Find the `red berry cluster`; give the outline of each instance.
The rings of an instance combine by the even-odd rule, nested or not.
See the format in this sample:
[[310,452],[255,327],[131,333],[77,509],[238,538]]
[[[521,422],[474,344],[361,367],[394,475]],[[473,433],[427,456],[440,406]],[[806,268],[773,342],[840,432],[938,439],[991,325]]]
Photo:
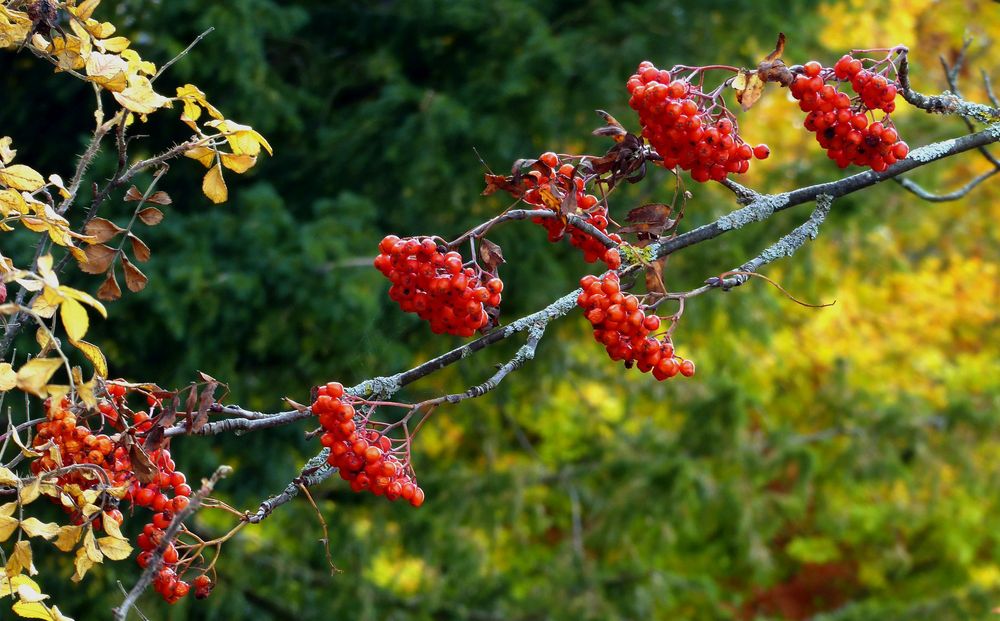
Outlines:
[[[151,521],[137,537],[136,544],[142,551],[136,559],[140,567],[146,567],[175,514],[187,507],[192,491],[183,473],[177,470],[167,447],[151,450],[147,455],[157,472],[147,484],[140,482],[135,472],[129,451],[122,442],[123,434],[110,435],[92,432],[87,422],[71,412],[69,399],[64,398],[56,404],[46,400],[47,419],[37,425],[33,446],[44,454],[31,462],[30,469],[34,474],[57,469],[70,464],[92,464],[102,468],[113,486],[129,486],[123,498],[135,507],[146,507],[154,511]],[[128,427],[122,414],[130,414],[133,442],[140,442],[153,426],[150,414],[130,411],[125,401],[126,387],[119,384],[108,384],[107,391],[110,399],[99,403],[99,411],[104,420],[117,430],[123,431]],[[176,566],[180,559],[176,547],[171,542],[163,555],[164,566],[154,579],[154,588],[171,604],[189,593],[190,585],[177,577]],[[55,479],[57,485],[77,484],[82,490],[96,486],[101,480],[78,471],[71,471]],[[119,508],[108,508],[103,512],[121,525],[124,519]],[[195,585],[207,582],[208,586],[195,592],[204,598],[211,589],[211,580],[206,576],[200,576]],[[81,524],[86,520],[78,508],[67,508],[75,524]],[[97,528],[101,527],[100,517],[91,522]],[[159,402],[150,396],[150,406],[158,406]],[[42,450],[46,447],[56,447],[58,451]],[[61,460],[57,462],[53,455],[59,455]],[[106,503],[115,502],[108,496]]]
[[379,243],[380,253],[374,260],[374,266],[392,282],[388,295],[406,312],[411,312],[430,322],[432,331],[437,334],[446,333],[467,337],[488,326],[491,321],[486,307],[497,308],[501,301],[502,281],[477,268],[463,266],[461,255],[454,251],[444,251],[430,238],[401,238],[390,234]]
[[662,158],[662,165],[670,170],[677,167],[691,172],[692,179],[699,182],[724,180],[729,173],[747,173],[751,157],[764,159],[771,153],[765,144],[752,148],[741,139],[730,114],[723,108],[715,114],[704,105],[716,106],[717,102],[687,81],[674,79],[670,71],[657,69],[650,61],[643,61],[626,84],[631,95],[629,106],[638,111],[643,135]]
[[609,272],[600,278],[589,274],[580,280],[580,284],[583,290],[577,300],[579,306],[584,309],[586,317],[594,327],[594,338],[605,346],[611,359],[625,361],[626,367],[636,366],[642,372],[651,372],[656,379],[661,381],[679,374],[690,377],[695,373],[694,362],[676,356],[669,336],[665,335],[659,339],[652,335],[660,328],[660,318],[654,314],[649,316],[643,311],[639,299],[634,295],[622,293],[618,275],[614,272]]
[[838,80],[850,80],[853,90],[857,93],[865,107],[872,110],[881,110],[888,114],[895,110],[895,98],[897,94],[897,86],[885,77],[874,72],[863,68],[862,62],[847,53],[834,65],[834,74]]
[[[825,69],[816,61],[806,63],[789,87],[793,97],[799,101],[800,108],[808,114],[804,123],[806,129],[816,134],[817,141],[827,152],[828,157],[844,168],[851,164],[870,167],[876,171],[881,172],[909,153],[908,145],[900,140],[887,114],[881,122],[873,122],[873,110],[892,111],[897,88],[883,77],[862,68],[862,62],[848,55],[840,59],[833,70]],[[850,79],[858,97],[853,99],[826,81],[833,78],[841,80]]]
[[[621,243],[622,237],[607,232],[608,222],[608,212],[606,206],[601,204],[597,197],[586,193],[584,179],[576,175],[573,164],[560,164],[558,156],[553,152],[546,152],[541,155],[524,178],[525,193],[522,198],[526,203],[559,212],[559,206],[566,196],[572,193],[581,218],[616,243]],[[585,262],[592,263],[601,258],[611,270],[621,266],[621,259],[617,248],[607,248],[598,238],[560,218],[532,218],[533,222],[547,229],[549,242],[557,242],[568,233],[570,244],[583,251]]]
[[422,505],[425,497],[423,490],[418,487],[407,463],[396,456],[405,450],[394,451],[391,439],[373,429],[365,429],[365,423],[359,424],[354,420],[358,412],[345,397],[343,386],[335,381],[318,388],[317,397],[311,407],[324,431],[321,440],[322,445],[330,449],[328,464],[337,467],[342,478],[350,483],[351,489],[356,492],[367,490],[378,496],[383,495],[391,501],[403,498],[416,508]]

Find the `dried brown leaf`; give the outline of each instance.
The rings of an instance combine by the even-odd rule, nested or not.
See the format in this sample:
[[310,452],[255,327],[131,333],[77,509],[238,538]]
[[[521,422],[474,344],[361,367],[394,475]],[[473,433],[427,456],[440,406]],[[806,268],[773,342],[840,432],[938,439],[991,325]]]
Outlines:
[[638,233],[640,237],[653,238],[657,237],[665,231],[671,229],[675,222],[671,217],[672,207],[666,204],[658,203],[650,203],[634,208],[627,214],[626,221],[632,225],[620,228],[618,234]]
[[140,483],[146,484],[154,480],[159,473],[159,469],[154,465],[143,448],[137,443],[133,443],[129,449],[130,457],[133,469]]
[[124,200],[128,202],[136,202],[142,200],[143,195],[134,184],[127,191],[125,195]]
[[599,136],[608,136],[613,138],[615,142],[622,142],[628,133],[626,129],[611,115],[605,111],[601,110],[595,111],[603,118],[606,124],[605,126],[594,130],[591,134]]
[[163,220],[164,216],[162,211],[154,207],[148,207],[141,210],[138,214],[138,216],[143,223],[149,226],[154,226],[158,224]]
[[524,195],[524,189],[520,184],[514,183],[513,177],[500,175],[496,175],[488,173],[484,175],[486,186],[481,195],[490,195],[499,190],[505,191],[513,197],[518,198]]
[[210,381],[205,387],[199,397],[198,406],[198,410],[191,427],[192,431],[197,432],[208,423],[208,408],[215,402],[214,393],[219,385],[218,382]]
[[767,62],[776,60],[781,58],[783,54],[786,40],[784,33],[779,33],[774,51],[771,52],[764,60]]
[[506,262],[501,248],[499,245],[484,238],[479,242],[479,257],[481,262],[487,271],[495,274],[497,267],[501,264]]
[[84,250],[88,262],[80,264],[80,269],[86,273],[93,274],[101,274],[105,272],[110,268],[117,253],[117,251],[104,244],[88,245]]
[[106,278],[97,292],[97,298],[106,301],[113,301],[119,299],[122,293],[115,277],[114,269],[112,269],[107,272]]
[[131,233],[127,236],[130,242],[133,252],[137,261],[142,262],[149,261],[151,254],[150,248],[139,238]]
[[124,254],[121,257],[127,289],[133,292],[138,292],[144,289],[149,280],[142,271],[129,261]]
[[84,229],[87,235],[95,237],[94,243],[101,244],[108,241],[118,235],[124,230],[113,222],[104,218],[96,217],[89,221]]
[[147,198],[145,202],[161,205],[168,205],[172,204],[172,199],[166,192],[162,191],[157,191]]

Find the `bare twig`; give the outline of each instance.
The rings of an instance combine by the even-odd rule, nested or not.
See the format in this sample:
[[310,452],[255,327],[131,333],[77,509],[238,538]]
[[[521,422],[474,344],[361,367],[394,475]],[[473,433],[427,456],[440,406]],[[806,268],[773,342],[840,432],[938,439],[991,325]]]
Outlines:
[[196,37],[187,47],[170,60],[163,65],[150,80],[151,83],[157,81],[155,80],[174,64],[189,53],[201,40],[214,31],[215,27],[209,27],[209,28]]

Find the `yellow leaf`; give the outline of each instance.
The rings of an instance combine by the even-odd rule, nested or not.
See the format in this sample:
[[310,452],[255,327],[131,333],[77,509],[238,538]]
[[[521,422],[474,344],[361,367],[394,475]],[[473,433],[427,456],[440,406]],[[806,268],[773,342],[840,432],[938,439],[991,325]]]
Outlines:
[[61,302],[62,298],[56,294],[54,294],[52,289],[46,287],[41,296],[36,297],[31,307],[35,313],[44,318],[49,318],[53,317],[58,307]]
[[118,55],[93,52],[88,58],[86,64],[86,72],[89,78],[94,82],[110,91],[119,92],[125,90],[128,85],[127,77],[128,63]]
[[741,70],[731,85],[736,91],[736,99],[744,111],[749,110],[760,98],[763,92],[765,84],[756,70],[751,71]]
[[53,621],[54,618],[47,608],[41,602],[27,602],[20,600],[12,606],[12,610],[19,616],[23,618],[30,618],[41,619],[47,621]]
[[0,137],[0,163],[7,165],[12,161],[16,154],[16,150],[11,149],[12,139],[8,136]]
[[114,561],[126,559],[131,554],[132,548],[126,540],[108,536],[96,540],[100,549],[106,557]]
[[78,525],[65,525],[60,527],[57,532],[54,544],[58,549],[64,552],[68,552],[72,550],[80,539],[82,533],[83,527]]
[[53,605],[50,610],[52,617],[53,621],[74,621],[74,619],[63,614],[62,614],[57,605]]
[[215,151],[205,147],[195,147],[183,153],[186,157],[197,160],[207,168],[212,167],[215,157]]
[[0,392],[6,391],[10,390],[16,386],[16,375],[10,363],[0,363]]
[[19,524],[18,520],[12,517],[0,515],[0,542],[6,541],[17,529]]
[[40,591],[40,587],[36,581],[24,574],[8,577],[4,569],[0,567],[0,598],[12,595],[15,592],[22,586],[26,585],[32,587],[36,592]]
[[85,21],[91,17],[96,7],[100,4],[101,0],[84,0],[76,7],[75,12],[76,16],[82,20]]
[[93,566],[94,562],[89,557],[86,550],[83,548],[79,548],[76,553],[76,557],[74,563],[75,571],[71,579],[74,582],[79,582]]
[[108,376],[108,368],[106,359],[100,348],[93,344],[82,340],[71,343],[90,361],[94,368],[95,375],[105,378]]
[[13,48],[21,46],[24,41],[32,31],[33,27],[33,23],[26,13],[18,11],[11,11],[0,4],[0,14],[4,19],[0,19],[0,48]]
[[124,108],[139,114],[149,114],[162,107],[169,107],[169,100],[155,92],[148,78],[133,73],[128,80],[129,86],[120,92],[112,93],[114,97]]
[[85,309],[82,304],[71,298],[65,298],[60,306],[60,316],[64,327],[71,342],[80,340],[86,333],[89,327],[89,319]]
[[[11,427],[9,432],[10,434],[10,438],[14,441],[15,445],[19,447],[23,456],[30,458],[41,456],[40,452],[32,450],[25,446],[19,435],[16,427]],[[3,515],[3,508],[0,506],[0,515]]]
[[47,393],[45,387],[51,377],[62,364],[62,360],[55,358],[34,358],[24,365],[17,371],[17,385],[20,390],[36,396],[44,398]]
[[78,301],[88,305],[95,309],[102,317],[107,318],[107,312],[105,306],[92,296],[85,292],[66,286],[59,286],[58,291],[64,296]]
[[11,188],[22,191],[33,192],[41,188],[45,185],[44,179],[40,173],[25,165],[20,164],[16,164],[0,170],[0,182]]
[[48,595],[41,593],[39,589],[26,584],[21,584],[17,586],[18,596],[22,602],[31,603],[41,602],[49,597]]
[[6,217],[11,214],[25,214],[28,210],[27,205],[19,192],[7,189],[9,190],[0,190],[0,216]]
[[[103,562],[103,554],[98,547],[93,531],[92,527],[88,526],[83,539],[83,545],[82,549],[90,560],[95,563],[99,563]],[[85,511],[88,507],[84,507]]]
[[98,402],[95,393],[96,380],[98,376],[96,372],[93,378],[87,382],[83,383],[79,367],[74,367],[73,369],[77,395],[81,401],[88,409],[92,411],[98,409]]
[[255,165],[257,157],[248,155],[239,155],[223,153],[221,159],[223,166],[239,174],[243,173],[247,170]]
[[96,45],[108,52],[116,53],[120,53],[129,47],[131,42],[125,37],[120,36],[109,38],[96,42]]
[[19,490],[19,502],[23,505],[29,504],[38,498],[40,494],[40,489],[41,479],[37,477],[30,483]]
[[222,167],[218,165],[212,168],[204,177],[202,187],[204,193],[213,203],[217,204],[225,202],[228,198],[228,191],[222,173]]
[[129,62],[130,73],[142,73],[151,76],[156,73],[156,66],[151,62],[142,60],[138,53],[131,49],[127,49],[122,51],[120,55]]
[[60,527],[57,523],[44,523],[33,517],[29,517],[20,524],[23,531],[30,537],[40,536],[47,540],[51,540],[59,535]]
[[7,575],[12,576],[20,574],[23,570],[27,570],[29,575],[36,575],[37,571],[33,564],[32,553],[29,540],[23,540],[15,543],[14,548],[8,555],[8,560],[5,569]]

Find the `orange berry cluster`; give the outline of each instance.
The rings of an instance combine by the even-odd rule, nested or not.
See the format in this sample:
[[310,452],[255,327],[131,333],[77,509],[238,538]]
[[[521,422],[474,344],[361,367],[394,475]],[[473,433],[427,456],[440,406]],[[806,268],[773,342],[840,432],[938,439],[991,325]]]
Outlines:
[[402,497],[415,507],[422,506],[425,496],[423,490],[417,485],[407,463],[396,456],[390,438],[373,429],[365,429],[365,422],[360,425],[354,420],[358,413],[345,396],[343,386],[336,382],[331,382],[317,389],[317,397],[311,407],[324,431],[320,443],[329,449],[328,464],[338,468],[341,477],[350,483],[351,489],[356,492],[367,490],[378,496],[384,496],[392,502]]
[[[608,234],[608,212],[606,206],[602,205],[596,196],[584,192],[585,180],[575,175],[575,167],[569,163],[560,165],[558,156],[553,151],[542,154],[524,178],[525,192],[523,199],[525,203],[559,212],[558,204],[571,192],[581,216],[586,222],[617,243],[621,243],[622,238],[616,234]],[[532,218],[533,223],[542,225],[547,231],[549,242],[557,242],[568,233],[570,244],[583,251],[585,262],[592,263],[600,259],[611,269],[617,269],[622,264],[618,248],[607,248],[598,238],[560,218]],[[547,200],[546,194],[551,197]]]
[[[852,164],[869,167],[878,172],[883,171],[900,159],[905,158],[909,151],[908,145],[900,140],[887,113],[880,123],[874,121],[873,110],[893,111],[897,87],[883,77],[863,68],[860,60],[847,55],[840,59],[833,70],[823,68],[816,60],[806,63],[789,87],[792,96],[799,101],[800,109],[808,113],[804,123],[806,129],[815,133],[817,141],[827,152],[828,157],[843,169]],[[832,84],[826,84],[831,79],[845,81],[849,79],[858,96],[853,99]]]
[[643,136],[662,158],[661,164],[668,169],[678,167],[691,172],[692,179],[701,183],[710,180],[722,181],[731,173],[741,174],[747,172],[752,156],[762,160],[771,153],[765,144],[752,148],[742,140],[730,115],[723,105],[717,113],[711,110],[720,103],[687,81],[675,79],[670,71],[657,69],[650,61],[643,61],[626,83],[631,94],[629,105],[639,113]]
[[[137,557],[138,566],[145,568],[151,560],[153,552],[160,543],[175,514],[188,506],[192,491],[183,473],[177,470],[167,447],[151,450],[147,455],[157,472],[148,483],[142,484],[136,475],[129,452],[121,442],[122,434],[108,435],[91,431],[86,420],[79,419],[70,409],[70,401],[64,398],[56,404],[46,400],[47,419],[37,425],[33,446],[44,454],[31,462],[30,469],[35,474],[58,469],[69,464],[91,464],[102,468],[113,486],[129,486],[123,498],[135,507],[146,507],[154,511],[151,521],[136,538],[136,545],[142,551]],[[149,413],[131,411],[125,402],[126,386],[110,383],[107,387],[109,399],[101,402],[98,409],[105,422],[121,432],[129,426],[122,415],[129,414],[135,435],[133,441],[141,443],[143,435],[151,430],[153,423]],[[164,567],[154,578],[154,587],[168,602],[174,603],[190,592],[190,585],[177,577],[176,566],[180,559],[176,548],[171,542],[163,556]],[[102,481],[79,471],[71,471],[55,479],[57,485],[77,484],[81,489],[92,488]],[[124,519],[119,508],[109,508],[104,512],[120,525]],[[84,517],[78,508],[69,508],[74,523],[83,524]],[[196,592],[206,597],[211,588],[211,580],[206,576],[199,576],[201,583],[208,581],[208,586]],[[102,518],[95,518],[92,525],[100,529]],[[158,406],[159,402],[150,396],[150,407]],[[56,447],[59,451],[49,451],[45,447]],[[58,453],[61,463],[52,457]]]
[[618,275],[614,272],[609,272],[600,278],[590,275],[581,278],[580,285],[583,290],[577,301],[594,328],[594,339],[605,346],[611,360],[625,361],[626,367],[636,366],[642,372],[651,372],[656,379],[661,381],[679,374],[689,377],[695,373],[694,362],[676,356],[669,335],[665,335],[658,339],[653,335],[660,327],[661,321],[658,316],[645,314],[637,296],[622,293]]
[[503,282],[497,277],[492,277],[478,268],[464,267],[460,253],[453,251],[444,251],[430,238],[401,238],[389,234],[379,243],[380,253],[374,260],[374,266],[392,282],[388,295],[406,312],[411,312],[430,322],[432,331],[437,334],[446,333],[467,337],[488,326],[491,321],[486,307],[496,308],[500,305]]

